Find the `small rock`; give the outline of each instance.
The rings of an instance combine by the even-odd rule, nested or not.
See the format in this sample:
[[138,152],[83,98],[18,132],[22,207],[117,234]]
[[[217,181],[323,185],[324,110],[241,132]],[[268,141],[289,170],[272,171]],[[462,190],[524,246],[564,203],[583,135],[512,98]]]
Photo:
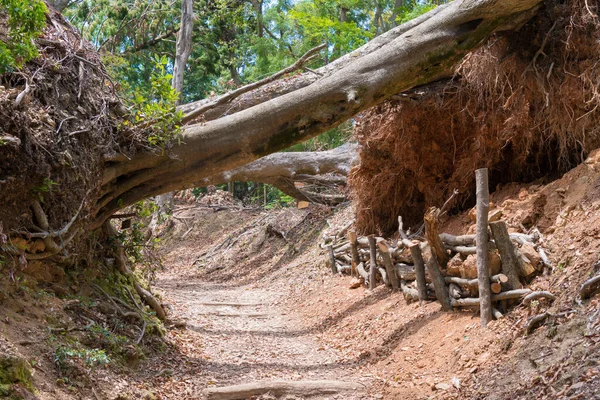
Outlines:
[[451,387],[449,384],[441,382],[442,383],[439,383],[435,384],[434,388],[436,388],[433,390],[442,390],[444,391],[450,389]]
[[460,389],[460,379],[457,377],[453,377],[451,380],[452,384],[456,389]]

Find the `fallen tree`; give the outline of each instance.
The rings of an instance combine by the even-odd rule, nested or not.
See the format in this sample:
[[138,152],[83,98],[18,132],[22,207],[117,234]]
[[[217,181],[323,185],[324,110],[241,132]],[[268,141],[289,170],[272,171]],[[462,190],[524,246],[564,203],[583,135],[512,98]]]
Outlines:
[[[26,64],[21,71],[3,75],[0,93],[0,116],[5,123],[0,138],[0,247],[16,265],[26,266],[28,256],[77,266],[80,258],[93,259],[92,254],[99,251],[107,258],[116,253],[110,246],[97,246],[97,237],[86,234],[101,227],[117,210],[152,196],[196,185],[206,179],[219,180],[225,171],[248,176],[258,173],[257,165],[262,167],[262,180],[298,179],[309,174],[324,172],[307,160],[308,171],[292,155],[287,167],[269,175],[265,171],[273,169],[283,156],[275,156],[244,168],[249,163],[329,130],[360,112],[403,91],[449,75],[460,60],[496,31],[515,28],[532,16],[541,0],[457,0],[385,34],[360,49],[314,73],[310,72],[290,81],[275,83],[266,100],[251,90],[243,97],[257,100],[248,102],[236,97],[207,108],[205,103],[182,107],[192,124],[184,127],[180,142],[158,150],[140,140],[139,129],[123,128],[124,110],[99,56],[58,13],[51,12],[47,29],[37,41],[40,57]],[[55,242],[59,247],[39,256],[30,244],[35,241],[35,233],[59,232]],[[159,314],[163,314],[159,303],[141,288],[135,288]],[[218,118],[218,107],[227,107],[229,114]],[[203,109],[205,120],[189,117]],[[24,239],[26,243],[19,247],[17,239]],[[149,128],[146,121],[140,128]]]
[[447,76],[458,61],[495,31],[514,28],[530,17],[540,0],[494,2],[490,0],[474,1],[455,1],[409,25],[398,37],[386,36],[389,41],[367,47],[345,63],[333,67],[329,73],[320,77],[317,82],[224,117],[188,126],[184,129],[182,143],[174,146],[168,154],[140,153],[129,159],[117,154],[107,155],[100,196],[95,217],[97,226],[119,209],[147,197],[187,187],[209,176],[235,168],[329,130],[363,110],[407,89]]

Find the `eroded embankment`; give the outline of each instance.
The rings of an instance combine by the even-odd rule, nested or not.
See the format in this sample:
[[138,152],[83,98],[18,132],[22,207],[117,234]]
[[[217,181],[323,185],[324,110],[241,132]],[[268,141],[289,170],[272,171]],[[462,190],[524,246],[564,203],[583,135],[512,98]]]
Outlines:
[[544,1],[544,8],[519,31],[496,34],[486,45],[467,56],[457,68],[455,79],[429,85],[398,96],[364,114],[357,124],[356,135],[362,147],[360,165],[351,173],[350,182],[356,201],[357,225],[361,233],[390,234],[397,229],[396,216],[401,215],[408,226],[420,223],[427,207],[440,207],[456,188],[460,191],[458,210],[474,205],[474,170],[485,167],[490,170],[490,187],[515,181],[528,182],[547,175],[553,179],[583,161],[588,153],[600,145],[599,73],[597,60],[600,31],[598,19],[584,0]]

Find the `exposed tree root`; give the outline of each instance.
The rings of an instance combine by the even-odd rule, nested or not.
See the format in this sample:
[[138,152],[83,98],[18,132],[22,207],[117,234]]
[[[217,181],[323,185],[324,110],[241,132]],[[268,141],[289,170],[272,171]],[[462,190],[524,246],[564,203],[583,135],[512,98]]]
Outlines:
[[537,291],[528,295],[523,299],[522,304],[528,306],[532,301],[537,300],[543,298],[547,299],[552,302],[555,298],[555,296],[551,293],[547,291]]
[[589,298],[596,290],[600,289],[600,275],[598,275],[586,281],[582,286],[580,290],[580,298],[581,300],[585,300]]
[[551,316],[550,312],[545,312],[543,313],[535,316],[530,319],[525,327],[525,333],[528,334],[530,333],[543,323],[547,318]]
[[278,397],[283,395],[314,396],[338,393],[344,391],[354,391],[358,389],[359,385],[354,383],[338,381],[301,381],[297,382],[275,381],[269,382],[259,382],[216,388],[210,388],[206,390],[207,400],[234,400],[245,399],[269,393]]

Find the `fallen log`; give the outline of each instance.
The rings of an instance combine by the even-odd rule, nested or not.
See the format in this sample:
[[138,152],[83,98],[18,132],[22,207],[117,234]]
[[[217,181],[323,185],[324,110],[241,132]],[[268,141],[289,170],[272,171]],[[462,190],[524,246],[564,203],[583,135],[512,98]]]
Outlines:
[[337,264],[336,267],[339,274],[351,273],[351,266],[349,265],[343,265]]
[[458,285],[454,283],[450,283],[449,286],[449,294],[451,298],[456,299],[463,297],[463,293],[462,289]]
[[417,290],[417,289],[408,286],[408,285],[401,283],[400,287],[403,294],[405,300],[407,304],[409,304],[413,301],[419,301],[419,294]]
[[[532,292],[530,289],[518,289],[504,292],[497,294],[491,296],[491,302],[520,298]],[[479,306],[480,302],[480,298],[463,298],[459,299],[452,299],[452,306],[457,307],[466,307]]]
[[[451,251],[455,253],[459,253],[463,255],[475,255],[477,250],[477,246],[455,246],[445,245],[445,249]],[[489,243],[488,241],[488,249],[493,251],[496,247],[495,243],[490,241]]]
[[330,395],[344,391],[354,391],[358,389],[359,385],[348,382],[322,380],[324,381],[300,381],[296,382],[288,381],[273,381],[249,383],[245,384],[207,389],[205,392],[208,400],[241,400],[263,395],[268,393],[275,396],[280,397],[286,395],[291,395],[307,397],[314,396]]
[[441,233],[439,236],[441,241],[445,244],[449,246],[473,246],[475,242],[476,236],[475,234],[458,236],[453,235],[446,233]]
[[394,292],[398,290],[399,283],[393,263],[390,254],[390,250],[386,242],[382,240],[378,245],[388,278]]
[[509,235],[510,239],[515,241],[521,245],[526,244],[524,243],[535,244],[538,240],[538,236],[536,235],[530,235],[519,233],[510,233]]
[[501,284],[497,282],[494,282],[490,284],[490,286],[491,292],[495,294],[499,294],[502,290],[502,286]]
[[400,280],[410,281],[414,281],[416,278],[416,274],[413,266],[402,263],[398,263],[393,266],[396,272],[396,274]]
[[343,254],[337,254],[336,253],[335,258],[341,261],[345,262],[349,264],[352,262],[352,258],[346,254],[345,253]]
[[547,291],[537,291],[533,292],[528,295],[523,299],[522,304],[529,306],[532,301],[542,298],[545,298],[551,301],[555,300],[555,296],[551,293]]
[[[447,284],[453,283],[463,287],[474,287],[472,288],[478,287],[478,278],[473,279],[469,279],[447,276],[443,278]],[[503,274],[498,274],[490,277],[490,283],[503,283],[507,282],[507,277]]]
[[585,300],[589,298],[593,293],[599,289],[600,289],[600,275],[598,275],[584,282],[580,290],[580,298],[581,300]]
[[[457,236],[447,233],[441,233],[440,238],[445,245],[452,246],[474,246],[476,243],[476,234],[462,235]],[[531,243],[536,243],[539,237],[535,235],[528,235],[520,233],[510,233],[509,235],[510,239],[522,244],[526,242]]]
[[495,308],[492,308],[492,316],[497,320],[503,317],[503,315],[500,311]]
[[347,242],[345,242],[336,247],[337,246],[334,246],[334,250],[335,254],[342,254],[346,252],[351,248],[351,244]]

